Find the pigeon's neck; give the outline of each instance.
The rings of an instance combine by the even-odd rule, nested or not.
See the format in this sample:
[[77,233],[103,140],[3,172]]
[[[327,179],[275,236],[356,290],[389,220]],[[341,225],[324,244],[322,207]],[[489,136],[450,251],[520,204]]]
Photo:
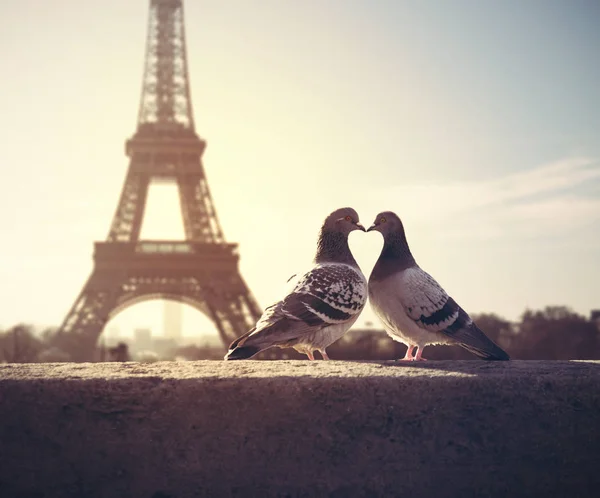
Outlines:
[[387,234],[384,240],[384,245],[380,257],[386,259],[394,260],[399,264],[407,268],[415,265],[416,263],[408,245],[404,231],[398,231]]
[[353,256],[350,250],[348,242],[348,235],[340,232],[322,230],[319,237],[315,259],[315,263],[342,263],[357,267],[359,267]]
[[408,269],[417,265],[408,245],[404,231],[400,232],[395,232],[387,234],[384,239],[384,245],[378,260],[373,270],[371,278],[381,280],[395,273]]

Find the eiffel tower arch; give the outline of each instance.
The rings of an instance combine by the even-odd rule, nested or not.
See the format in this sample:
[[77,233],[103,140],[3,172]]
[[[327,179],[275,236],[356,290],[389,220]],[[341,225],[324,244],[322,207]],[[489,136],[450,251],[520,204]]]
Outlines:
[[[136,134],[126,142],[125,150],[130,162],[116,211],[106,241],[95,243],[93,270],[59,329],[59,333],[76,339],[79,351],[73,361],[91,360],[98,339],[108,321],[123,309],[142,301],[159,298],[175,300],[189,304],[207,315],[214,322],[225,346],[252,327],[262,312],[238,270],[239,256],[237,245],[225,241],[211,196],[202,161],[206,143],[195,133],[188,75],[182,0],[150,0],[145,66]],[[185,236],[184,241],[140,240],[140,232],[149,186],[155,179],[175,182],[178,188]]]

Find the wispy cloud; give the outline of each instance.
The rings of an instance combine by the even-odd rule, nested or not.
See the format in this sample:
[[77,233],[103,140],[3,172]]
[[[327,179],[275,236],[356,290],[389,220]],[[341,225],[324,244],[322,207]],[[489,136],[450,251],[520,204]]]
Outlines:
[[[395,206],[399,213],[410,213],[411,221],[440,227],[449,236],[463,236],[467,231],[479,238],[499,237],[508,232],[533,235],[548,229],[576,228],[600,219],[600,196],[586,194],[582,191],[592,183],[600,182],[600,162],[587,158],[571,158],[498,178],[482,181],[451,182],[446,184],[408,185],[389,187],[377,192],[378,204],[385,203]],[[449,220],[457,221],[449,225]]]

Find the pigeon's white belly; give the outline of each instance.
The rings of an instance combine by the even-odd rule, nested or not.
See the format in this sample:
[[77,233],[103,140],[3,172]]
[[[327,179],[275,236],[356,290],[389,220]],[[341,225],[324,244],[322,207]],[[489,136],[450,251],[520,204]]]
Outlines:
[[421,327],[411,318],[407,315],[402,305],[402,292],[407,292],[395,276],[385,280],[369,283],[369,295],[372,308],[382,322],[387,333],[395,340],[408,346],[415,345],[422,347],[433,344],[452,344],[451,340],[446,336],[438,332],[429,331]]
[[355,316],[345,322],[325,327],[308,334],[298,341],[297,345],[311,347],[314,349],[324,349],[338,340],[348,331],[357,320],[360,313],[357,313]]

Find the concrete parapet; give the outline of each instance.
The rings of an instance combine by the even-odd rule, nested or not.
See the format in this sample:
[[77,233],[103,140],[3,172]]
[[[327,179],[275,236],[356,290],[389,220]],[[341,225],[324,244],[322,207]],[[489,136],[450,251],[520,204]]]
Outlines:
[[311,496],[502,497],[533,496],[587,497],[600,495],[600,362],[527,362],[433,361],[417,365],[390,362],[222,361],[191,362],[0,365],[0,497],[133,497],[154,498],[254,496],[307,497]]

